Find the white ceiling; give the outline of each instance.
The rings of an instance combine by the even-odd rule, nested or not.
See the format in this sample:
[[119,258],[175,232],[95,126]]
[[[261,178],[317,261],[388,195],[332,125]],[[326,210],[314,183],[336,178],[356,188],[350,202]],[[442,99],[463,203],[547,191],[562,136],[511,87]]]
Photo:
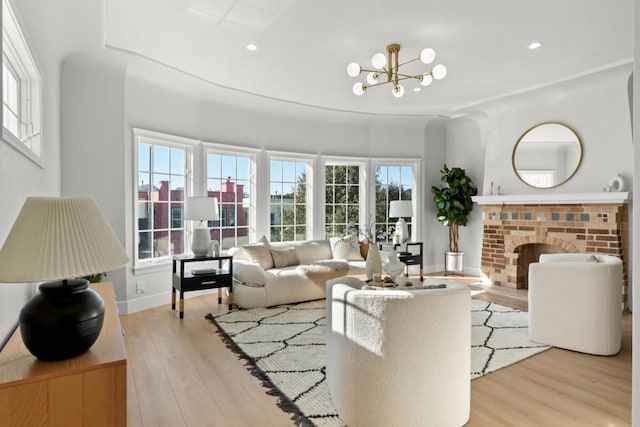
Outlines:
[[[457,115],[473,105],[615,67],[633,60],[632,28],[633,0],[538,0],[534,1],[500,0],[369,0],[107,0],[106,46],[130,52],[197,77],[216,86],[236,89],[229,96],[242,92],[330,110],[390,115]],[[353,61],[369,68],[373,53],[383,52],[388,43],[401,44],[400,62],[412,59],[426,46],[436,51],[436,63],[446,64],[448,76],[417,93],[411,90],[417,84],[407,83],[404,98],[393,98],[389,85],[370,89],[362,96],[356,97],[350,88],[357,80],[346,75],[346,66]],[[527,47],[535,39],[544,42],[542,48],[530,51]],[[411,64],[415,71],[430,71],[430,66]],[[249,43],[255,43],[259,49],[253,53],[244,48]]]

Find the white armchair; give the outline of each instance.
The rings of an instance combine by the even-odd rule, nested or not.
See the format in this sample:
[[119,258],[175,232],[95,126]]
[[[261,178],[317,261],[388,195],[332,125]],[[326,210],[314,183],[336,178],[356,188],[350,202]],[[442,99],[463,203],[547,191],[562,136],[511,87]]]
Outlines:
[[447,284],[447,289],[411,290],[360,290],[362,283],[352,278],[341,278],[327,282],[327,383],[338,414],[349,427],[365,426],[369,427],[398,425],[428,427],[462,426],[468,421],[470,414],[470,292],[468,287],[458,284]]
[[529,311],[529,336],[532,341],[566,349],[597,355],[613,355],[619,352],[621,344],[622,294],[622,261],[615,256],[592,254],[545,254],[540,257],[539,263],[532,263],[529,267],[528,297]]

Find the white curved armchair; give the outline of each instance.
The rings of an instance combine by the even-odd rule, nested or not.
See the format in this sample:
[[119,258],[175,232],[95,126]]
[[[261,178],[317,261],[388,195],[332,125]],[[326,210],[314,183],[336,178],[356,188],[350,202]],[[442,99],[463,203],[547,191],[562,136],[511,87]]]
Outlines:
[[327,383],[337,411],[343,421],[351,427],[366,426],[461,426],[468,421],[470,413],[470,292],[468,287],[458,284],[447,284],[447,289],[409,290],[360,290],[351,277],[341,283],[339,278],[327,283]]
[[597,355],[612,355],[619,352],[621,345],[622,295],[622,261],[615,256],[592,254],[546,254],[540,256],[540,262],[530,264],[529,269],[528,297],[529,311],[529,337],[533,341],[575,351]]

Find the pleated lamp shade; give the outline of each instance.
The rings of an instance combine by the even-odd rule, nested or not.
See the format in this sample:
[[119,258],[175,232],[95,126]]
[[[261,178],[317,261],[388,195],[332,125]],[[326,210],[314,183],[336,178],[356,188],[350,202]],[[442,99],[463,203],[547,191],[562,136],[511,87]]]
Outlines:
[[0,282],[14,283],[64,279],[106,272],[121,267],[129,261],[127,255],[94,198],[90,197],[29,197],[25,202],[0,252]]

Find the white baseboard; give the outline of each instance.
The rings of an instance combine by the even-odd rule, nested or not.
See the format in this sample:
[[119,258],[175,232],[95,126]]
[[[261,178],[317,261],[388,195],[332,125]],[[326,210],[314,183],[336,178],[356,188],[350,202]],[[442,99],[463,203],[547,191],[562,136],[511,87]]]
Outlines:
[[[171,297],[171,291],[164,292],[146,296],[141,296],[137,298],[125,301],[120,301],[116,303],[120,314],[131,314],[140,311],[165,305],[170,309]],[[214,292],[217,292],[217,288],[212,290],[200,291],[194,291],[185,293],[185,300],[195,297]],[[180,296],[176,295],[176,299]]]

